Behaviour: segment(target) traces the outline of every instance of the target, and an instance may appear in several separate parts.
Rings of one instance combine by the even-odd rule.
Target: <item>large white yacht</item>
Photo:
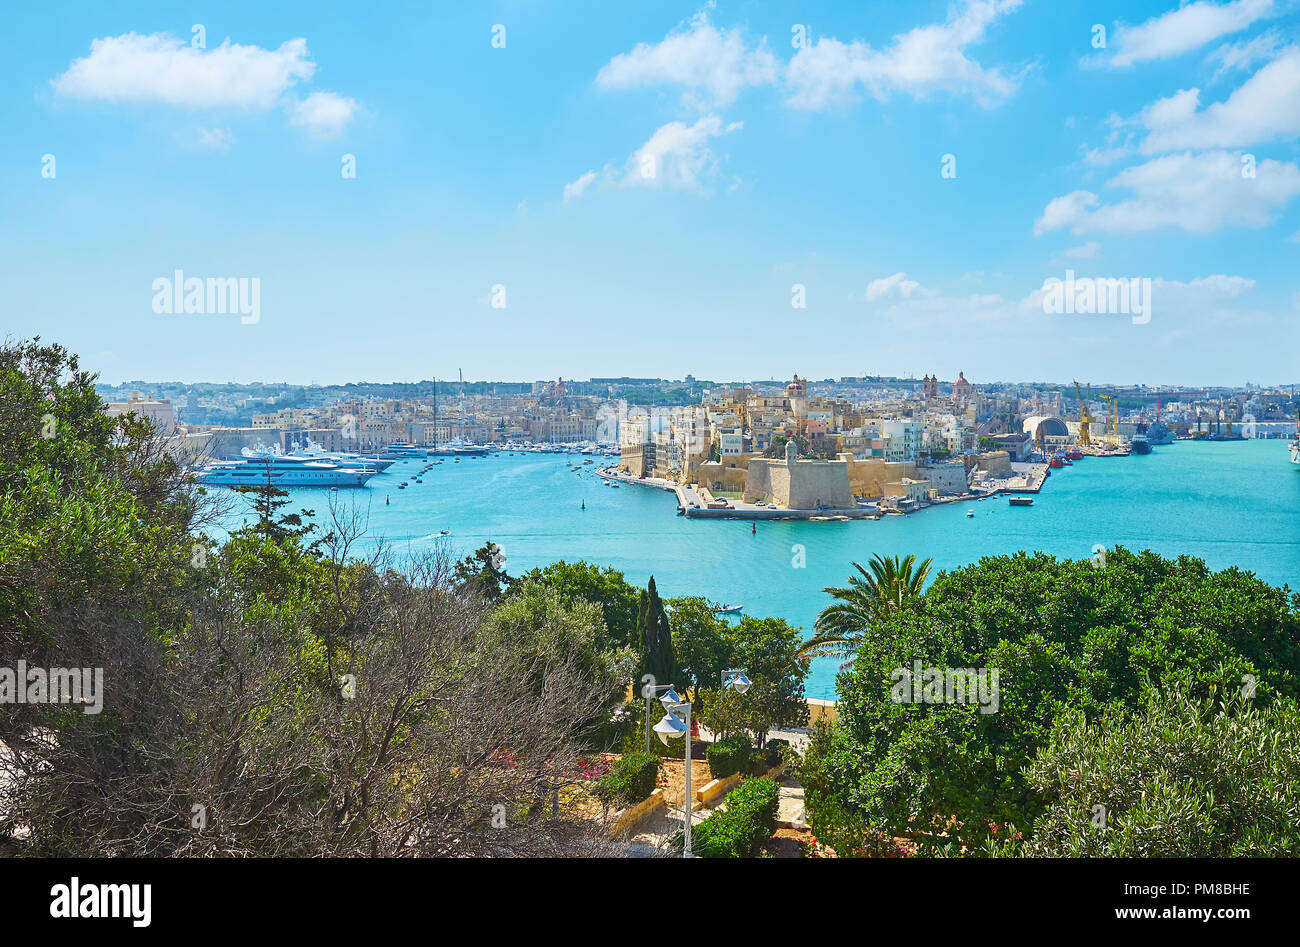
[[[308,440],[306,447],[299,448],[287,454],[282,454],[274,448],[246,448],[241,452],[245,457],[258,458],[267,456],[291,460],[332,462],[345,467],[360,467],[371,468],[376,472],[384,472],[396,461],[383,459],[375,455],[328,451],[313,441]]]
[[[1300,431],[1298,431],[1296,437],[1291,440],[1289,444],[1290,457],[1292,464],[1300,464]]]
[[[380,458],[390,460],[423,459],[427,457],[428,453],[426,449],[403,443],[395,443],[387,446],[379,454]]]
[[[202,484],[229,486],[271,484],[278,487],[362,487],[377,472],[371,467],[345,467],[331,461],[316,461],[269,456],[265,457],[246,457],[242,460],[213,462],[195,472],[195,480]]]

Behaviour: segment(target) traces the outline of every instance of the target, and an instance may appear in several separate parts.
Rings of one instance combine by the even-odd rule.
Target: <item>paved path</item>
[[[634,844],[660,849],[666,848],[668,842],[673,835],[681,830],[685,824],[681,807],[663,807],[653,815],[643,820],[638,826],[638,832],[630,841]],[[697,825],[709,817],[713,810],[706,808],[692,812],[692,826]]]
[[[804,813],[804,791],[802,786],[796,778],[789,774],[784,773],[777,779],[780,786],[778,816],[778,826],[802,828],[805,820]]]

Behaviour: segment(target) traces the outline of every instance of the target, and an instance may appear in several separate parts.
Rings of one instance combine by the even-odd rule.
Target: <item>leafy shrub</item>
[[[757,855],[764,842],[771,837],[776,828],[779,799],[779,785],[772,780],[764,778],[747,780],[729,794],[726,801],[726,809],[716,812],[693,831],[693,853],[702,857],[737,858]]]
[[[1022,846],[1013,831],[995,833],[1002,844],[986,843],[987,853],[1036,857],[1248,858],[1300,856],[1300,841],[1295,828],[1300,807],[1300,706],[1284,697],[1261,709],[1237,695],[1224,702],[1199,701],[1171,691],[1154,693],[1143,710],[1128,717],[1115,712],[1091,723],[1079,712],[1058,719],[1057,729],[1027,772],[1032,785],[1053,799]]]
[[[789,745],[784,741],[770,739],[766,745],[766,764],[769,769],[778,765],[782,762],[783,756],[783,748]]]
[[[710,745],[705,753],[711,775],[715,778],[724,778],[735,773],[747,771],[752,750],[748,737],[743,734],[736,734]]]
[[[648,797],[654,790],[661,762],[658,756],[634,751],[623,756],[615,768],[597,782],[594,793],[604,806],[628,807]]]

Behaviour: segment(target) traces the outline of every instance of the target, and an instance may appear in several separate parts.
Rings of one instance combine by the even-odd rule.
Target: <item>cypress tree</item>
[[[667,614],[659,595],[653,577],[651,577],[646,591],[642,593],[642,603],[638,623],[638,636],[642,651],[642,673],[654,675],[656,684],[672,684],[676,669]]]

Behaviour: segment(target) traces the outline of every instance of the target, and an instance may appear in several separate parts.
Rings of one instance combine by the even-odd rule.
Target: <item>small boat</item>
[[[439,535],[450,535],[451,531],[448,529],[444,529],[440,531]]]
[[[966,514],[967,518],[971,518],[974,516],[974,512],[970,510],[968,510]]]
[[[739,604],[723,604],[714,609],[715,614],[738,614],[742,612],[743,606]]]
[[[1027,507],[1033,505],[1033,497],[1013,496],[1009,498],[1009,505],[1014,506],[1023,506]]]

